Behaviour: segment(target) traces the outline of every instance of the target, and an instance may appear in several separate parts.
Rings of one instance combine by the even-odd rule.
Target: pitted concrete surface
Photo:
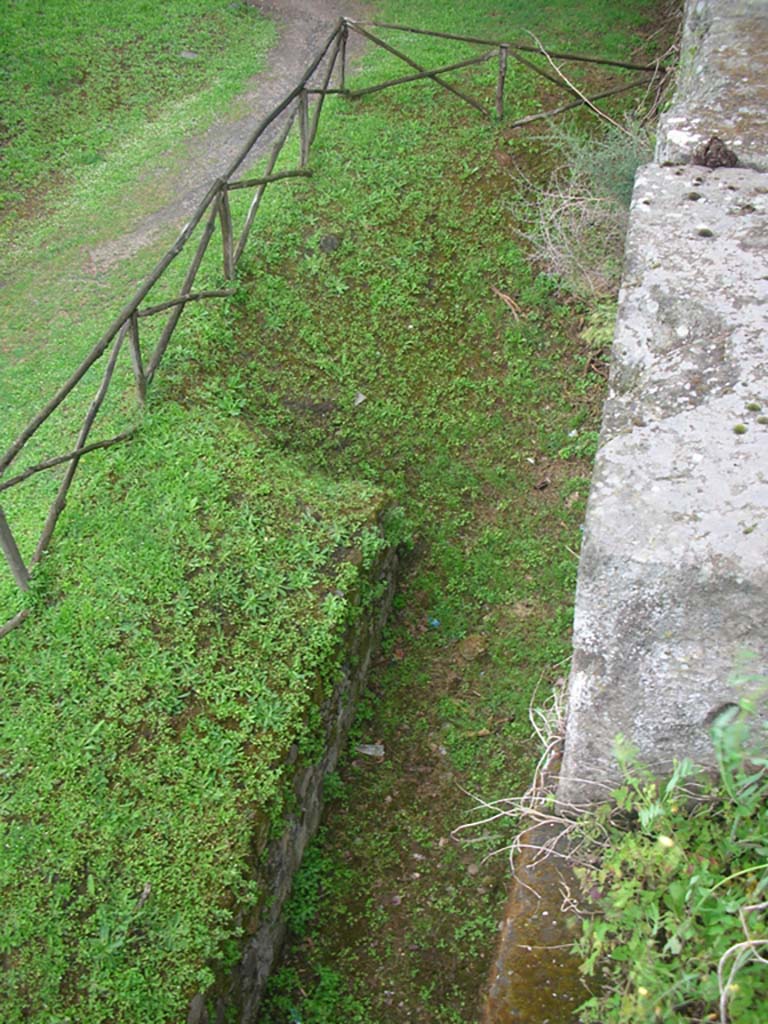
[[[658,163],[684,164],[690,162],[696,149],[714,136],[721,138],[737,155],[741,165],[768,171],[768,68],[765,63],[768,52],[768,4],[763,0],[687,0],[684,32],[682,39],[677,103],[661,120],[657,153]]]
[[[695,167],[661,168],[652,165],[641,169],[637,175],[627,243],[620,312],[613,354],[611,392],[604,409],[603,436],[605,441],[620,432],[712,403],[716,397],[737,393],[759,400],[760,383],[768,377],[768,345],[766,337],[766,312],[768,300],[768,176],[751,170]]]
[[[719,712],[745,695],[763,696],[768,675],[768,174],[743,167],[711,169],[690,165],[643,167],[636,178],[608,396],[587,514],[579,572],[563,766],[558,794],[563,803],[581,804],[602,797],[618,777],[613,740],[620,733],[639,749],[642,759],[662,772],[684,756],[708,765],[715,759],[709,731]],[[758,33],[728,37],[723,19],[721,43],[713,59],[716,66],[729,45],[752,45],[739,56],[760,76],[755,92],[745,96],[745,112],[768,80],[765,52]],[[683,124],[701,92],[687,93],[684,79],[682,98],[672,107],[666,123]],[[768,139],[744,131],[755,166],[767,164]],[[768,2],[728,5],[743,11],[743,23],[768,17]],[[694,18],[720,5],[690,2],[687,16]],[[737,144],[718,124],[702,130],[702,141],[719,131],[729,146]],[[689,130],[695,149],[698,127]]]

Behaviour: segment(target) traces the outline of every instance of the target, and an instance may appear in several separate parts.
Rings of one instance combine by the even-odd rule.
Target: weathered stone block
[[[186,1024],[211,1024],[231,1018],[226,1014],[233,1013],[240,1024],[251,1024],[255,1021],[266,984],[285,937],[284,905],[307,846],[319,826],[323,809],[323,784],[327,775],[335,769],[345,744],[358,699],[367,679],[394,596],[398,561],[397,549],[390,547],[380,553],[372,565],[362,573],[361,587],[367,594],[366,600],[358,599],[358,615],[337,644],[342,663],[336,675],[332,693],[320,703],[322,752],[309,763],[302,761],[295,746],[288,753],[285,763],[293,766],[292,786],[296,799],[294,808],[286,816],[278,829],[266,823],[254,830],[253,847],[254,875],[264,895],[260,906],[243,908],[240,915],[249,937],[245,943],[241,960],[227,977],[221,977],[213,991],[195,996],[190,1006]]]
[[[675,105],[661,119],[656,157],[659,163],[684,164],[690,162],[696,149],[714,136],[721,138],[737,155],[742,166],[768,171],[768,84],[764,56],[768,51],[768,3],[764,0],[687,0]]]
[[[617,777],[612,741],[620,732],[639,748],[642,758],[662,771],[684,755],[709,764],[714,757],[708,730],[716,713],[752,684],[732,685],[744,657],[752,656],[751,672],[768,676],[768,177],[753,170],[643,167],[636,182],[612,364],[611,382],[587,514],[578,583],[565,752],[559,795],[564,802],[597,799]]]

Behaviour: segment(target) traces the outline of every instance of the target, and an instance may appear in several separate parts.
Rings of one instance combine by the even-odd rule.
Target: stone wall
[[[656,163],[641,169],[636,178],[607,401],[585,525],[576,602],[573,661],[569,684],[565,750],[558,796],[562,803],[586,803],[603,796],[618,777],[613,738],[622,733],[662,773],[681,757],[712,763],[710,726],[721,710],[768,685],[768,122],[768,0],[690,0],[686,5],[681,72],[674,104],[662,121]],[[712,135],[738,158],[738,166],[700,166]]]
[[[320,739],[322,754],[310,763],[303,763],[295,746],[288,755],[293,794],[293,809],[287,814],[276,838],[272,838],[275,830],[268,821],[254,821],[252,849],[253,873],[263,894],[259,905],[240,909],[240,919],[249,936],[240,962],[228,977],[221,978],[214,990],[193,997],[186,1024],[223,1024],[233,1009],[240,1024],[253,1024],[270,973],[285,937],[284,906],[307,845],[320,823],[323,807],[323,784],[328,773],[334,771],[345,744],[358,698],[367,678],[394,595],[398,560],[397,552],[391,548],[380,555],[368,573],[357,599],[357,616],[339,645],[342,664],[331,698],[321,701],[322,735]],[[318,694],[324,689],[319,680]]]

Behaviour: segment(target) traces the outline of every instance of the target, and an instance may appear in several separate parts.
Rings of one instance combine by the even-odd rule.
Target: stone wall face
[[[663,121],[657,155],[663,162],[642,168],[636,178],[607,403],[587,513],[577,593],[563,765],[558,795],[562,803],[580,804],[601,798],[618,778],[613,739],[620,733],[639,749],[642,758],[662,772],[683,756],[711,764],[710,725],[723,708],[768,686],[768,172],[768,44],[768,0],[694,0],[687,4],[682,73],[675,102]],[[714,134],[739,156],[739,166],[709,168],[692,162]]]
[[[294,808],[285,818],[276,839],[269,822],[254,822],[253,847],[254,875],[264,896],[259,906],[242,909],[241,917],[248,935],[241,961],[228,978],[222,978],[214,991],[198,995],[192,1000],[186,1024],[222,1024],[233,1007],[241,1024],[252,1024],[256,1019],[267,981],[285,936],[283,909],[307,845],[317,830],[323,811],[323,782],[328,773],[334,771],[345,744],[357,701],[368,675],[394,595],[398,561],[397,551],[390,549],[380,555],[368,573],[369,599],[359,598],[358,616],[339,646],[342,664],[332,695],[320,703],[323,736],[321,756],[310,763],[303,763],[294,747],[287,760],[293,766],[292,777]]]

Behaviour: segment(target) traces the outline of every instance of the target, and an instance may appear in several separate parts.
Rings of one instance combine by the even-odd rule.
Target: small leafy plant
[[[582,972],[595,979],[596,994],[580,1009],[583,1024],[639,1024],[657,1021],[672,1024],[707,1021],[736,1024],[764,1024],[768,993],[768,928],[765,915],[768,910],[768,758],[749,752],[751,701],[728,707],[715,724],[712,735],[717,753],[716,777],[685,760],[678,764],[668,782],[660,784],[623,741],[618,745],[625,781],[614,794],[615,808],[602,807],[593,824],[601,829],[603,846],[600,856],[580,870],[584,891],[595,911],[585,919],[577,950],[583,958]]]

